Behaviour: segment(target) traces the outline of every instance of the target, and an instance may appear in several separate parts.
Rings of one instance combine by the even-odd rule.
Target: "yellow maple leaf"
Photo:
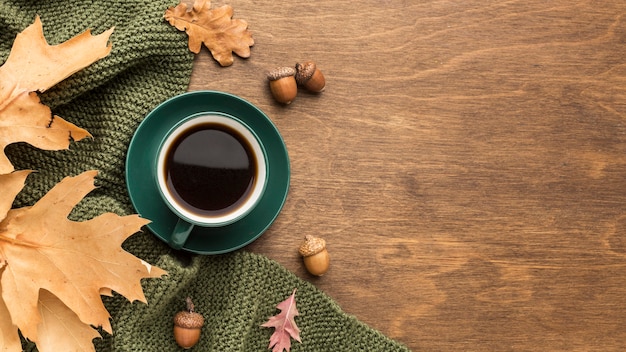
[[[26,142],[40,149],[57,150],[69,148],[70,139],[79,140],[91,135],[87,131],[52,114],[50,109],[41,103],[36,92],[42,92],[76,72],[109,54],[111,47],[108,41],[113,29],[93,37],[89,30],[60,44],[52,46],[47,43],[44,37],[41,19],[37,17],[33,23],[17,35],[8,58],[0,68],[0,175],[13,171],[13,166],[4,153],[4,148],[9,144],[17,142]]]
[[[189,37],[189,50],[197,54],[203,44],[208,48],[215,60],[219,62],[221,66],[231,66],[234,60],[232,52],[243,58],[248,58],[250,54],[250,48],[254,43],[251,32],[247,30],[248,25],[246,21],[238,19],[232,19],[233,13],[233,7],[226,5],[211,10],[210,0],[195,0],[192,8],[188,9],[187,4],[183,2],[166,10],[164,17],[171,25],[182,31],[186,31]]]
[[[93,182],[97,172],[89,171],[74,177],[66,177],[31,207],[10,209],[10,204],[23,186],[29,171],[20,171],[0,176],[0,187],[3,191],[0,201],[0,342],[10,346],[19,341],[17,329],[27,338],[36,343],[41,351],[85,350],[85,344],[99,334],[90,326],[101,327],[111,334],[110,316],[101,299],[101,294],[110,294],[114,291],[132,301],[146,302],[140,280],[144,278],[155,278],[167,274],[161,269],[150,265],[122,249],[122,242],[148,222],[136,215],[124,216],[108,213],[83,222],[72,221],[67,218],[74,206],[95,187]],[[76,334],[67,334],[71,330]]]

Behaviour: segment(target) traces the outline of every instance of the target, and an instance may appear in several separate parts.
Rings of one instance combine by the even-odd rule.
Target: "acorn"
[[[196,345],[200,338],[201,330],[204,324],[204,317],[200,314],[194,311],[194,305],[190,297],[186,297],[186,310],[178,312],[174,317],[174,325],[173,334],[176,341],[179,346],[185,349],[188,349]]]
[[[318,93],[323,91],[325,88],[325,78],[321,71],[317,67],[316,62],[309,61],[302,64],[300,63],[296,63],[296,72],[295,77],[297,84],[305,87],[309,91]]]
[[[306,235],[303,243],[299,248],[299,252],[303,259],[305,267],[310,274],[317,276],[322,276],[328,271],[330,263],[330,258],[326,248],[326,242],[324,239],[310,235]]]
[[[295,79],[296,70],[291,67],[279,67],[269,71],[267,75],[271,92],[274,98],[279,102],[285,104],[290,104],[297,94],[297,85]]]

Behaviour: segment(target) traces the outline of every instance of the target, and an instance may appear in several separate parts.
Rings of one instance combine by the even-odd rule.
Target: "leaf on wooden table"
[[[290,338],[293,338],[299,342],[301,342],[300,335],[299,337],[300,329],[296,326],[295,317],[299,315],[296,305],[295,297],[296,289],[293,292],[288,298],[277,305],[277,308],[282,311],[276,315],[271,317],[267,322],[261,325],[264,327],[274,328],[275,330],[270,339],[269,348],[272,348],[272,352],[281,352],[285,350],[289,352],[291,347],[291,343]]]
[[[192,8],[188,9],[187,4],[183,2],[166,10],[164,17],[171,25],[182,31],[186,31],[189,37],[189,50],[198,54],[203,43],[210,51],[215,60],[223,66],[230,66],[234,62],[232,52],[243,58],[248,58],[250,54],[250,48],[254,43],[251,32],[247,30],[248,25],[246,21],[238,19],[232,19],[233,13],[233,7],[226,5],[211,10],[210,0],[195,0]]]
[[[112,334],[109,314],[102,301],[101,294],[110,294],[114,291],[132,301],[146,302],[140,280],[144,278],[155,278],[164,275],[164,271],[148,264],[122,249],[121,245],[129,236],[140,230],[148,221],[135,215],[123,216],[107,213],[83,222],[70,221],[67,217],[76,204],[94,188],[95,171],[89,171],[74,177],[66,177],[31,207],[8,210],[0,219],[0,260],[4,263],[0,270],[0,319],[1,337],[10,343],[14,343],[18,328],[26,338],[36,343],[40,351],[54,351],[85,350],[85,342],[98,335],[91,326],[100,327]],[[0,186],[7,185],[23,184],[29,172],[22,171],[0,176]],[[12,185],[0,195],[0,207],[16,196],[20,189]],[[75,332],[59,334],[63,330]]]
[[[68,148],[71,138],[76,141],[90,136],[88,132],[52,114],[50,108],[42,104],[36,92],[42,92],[76,72],[109,54],[111,47],[108,41],[113,29],[92,37],[89,30],[60,44],[51,46],[45,41],[41,19],[37,17],[33,23],[17,35],[8,58],[0,68],[0,174],[10,173],[14,168],[4,152],[5,146],[17,142],[26,142],[40,149],[57,150]]]

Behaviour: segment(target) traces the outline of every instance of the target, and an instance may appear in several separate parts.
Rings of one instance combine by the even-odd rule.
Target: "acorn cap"
[[[303,85],[310,80],[315,72],[316,68],[315,62],[310,61],[303,64],[299,63],[296,63],[295,74],[295,78],[298,84]]]
[[[274,81],[285,77],[293,76],[296,74],[296,70],[294,68],[290,67],[277,67],[267,73],[267,77],[270,81]]]
[[[174,325],[184,328],[191,329],[197,329],[201,328],[204,324],[204,317],[200,313],[194,312],[194,306],[190,298],[186,299],[187,310],[178,312],[174,317]]]
[[[325,249],[326,245],[326,241],[324,239],[310,235],[306,235],[305,240],[299,248],[299,253],[304,257],[312,256],[320,252]]]
[[[174,316],[174,325],[184,328],[191,329],[197,329],[201,328],[204,324],[204,319],[202,315],[198,313],[188,312],[180,312]]]

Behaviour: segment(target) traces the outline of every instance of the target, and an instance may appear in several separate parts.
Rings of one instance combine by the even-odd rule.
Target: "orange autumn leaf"
[[[0,197],[0,295],[0,342],[13,347],[19,339],[17,332],[18,328],[24,337],[36,343],[40,351],[53,351],[84,350],[88,342],[99,334],[92,327],[102,327],[105,331],[112,333],[109,314],[102,301],[101,294],[109,295],[114,291],[132,301],[146,302],[140,280],[144,278],[155,278],[164,275],[164,271],[137,258],[122,249],[122,243],[149,221],[136,215],[124,216],[107,213],[86,221],[80,222],[68,220],[68,214],[94,187],[95,171],[89,171],[74,177],[66,177],[31,207],[7,210],[7,205],[11,203],[22,187],[30,171],[20,171],[0,176],[0,187],[3,191]],[[88,344],[92,351],[94,344]]]
[[[21,351],[22,348],[20,339],[17,328],[13,323],[10,318],[7,308],[3,300],[0,300],[0,346],[2,346],[0,350],[5,351]],[[0,268],[2,265],[0,263]]]
[[[4,152],[5,146],[17,142],[26,142],[40,149],[53,150],[67,149],[71,139],[78,140],[91,136],[87,131],[52,114],[50,108],[42,104],[36,92],[43,92],[69,76],[109,54],[111,47],[108,41],[113,29],[92,37],[89,30],[60,44],[51,46],[45,41],[41,19],[37,17],[33,23],[17,35],[8,58],[0,68],[0,174],[10,173],[14,168]]]
[[[221,66],[231,66],[234,60],[232,52],[243,58],[248,58],[250,54],[250,48],[254,43],[251,32],[247,30],[248,25],[246,21],[238,19],[232,19],[233,13],[233,7],[226,5],[211,10],[211,2],[207,0],[195,0],[192,8],[188,9],[187,4],[183,2],[166,10],[164,17],[171,25],[182,31],[186,31],[189,37],[189,49],[194,53],[198,54],[203,43],[209,49],[215,60],[219,62]]]
[[[92,339],[100,337],[98,332],[90,326],[81,322],[76,314],[70,310],[55,296],[46,290],[41,290],[38,307],[42,320],[38,327],[38,337],[37,344],[39,352],[78,351],[85,351],[94,350]]]

